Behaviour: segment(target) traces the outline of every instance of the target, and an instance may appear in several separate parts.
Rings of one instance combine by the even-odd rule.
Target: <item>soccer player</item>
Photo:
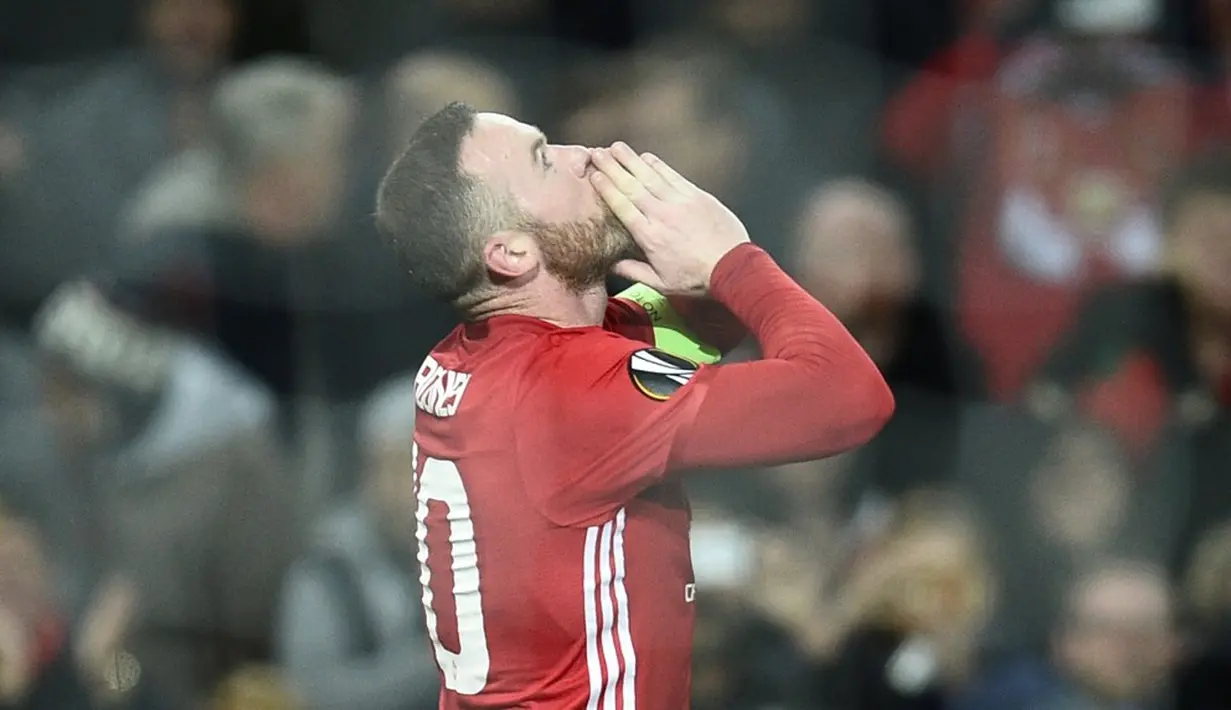
[[[893,399],[875,366],[839,322],[750,241],[737,216],[652,155],[640,156],[621,142],[606,150],[552,144],[535,127],[454,104],[425,120],[383,180],[377,198],[376,222],[418,285],[455,304],[464,322],[433,351],[417,374],[414,442],[419,555],[427,624],[443,680],[441,707],[606,710],[679,710],[688,706],[694,590],[689,544],[690,511],[678,475],[696,467],[767,465],[828,456],[868,442],[892,415]],[[765,359],[750,363],[699,366],[651,347],[645,311],[606,296],[605,276],[613,270],[685,302],[709,296],[727,308],[760,342]]]

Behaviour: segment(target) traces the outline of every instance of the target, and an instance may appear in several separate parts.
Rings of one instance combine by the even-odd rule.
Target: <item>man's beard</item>
[[[614,265],[621,260],[640,257],[641,253],[628,230],[609,209],[604,209],[604,215],[587,220],[560,224],[533,222],[526,227],[537,239],[548,272],[559,279],[572,290],[581,292],[602,284]]]

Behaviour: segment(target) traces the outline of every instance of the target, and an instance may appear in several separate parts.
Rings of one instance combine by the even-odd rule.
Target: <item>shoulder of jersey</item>
[[[659,401],[665,401],[686,385],[698,370],[698,364],[692,361],[655,348],[643,348],[632,353],[628,358],[627,365],[629,375],[635,387],[646,397]]]

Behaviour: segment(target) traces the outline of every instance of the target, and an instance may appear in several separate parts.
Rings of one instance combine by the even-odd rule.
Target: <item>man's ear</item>
[[[520,231],[507,230],[493,234],[484,245],[483,252],[485,265],[494,278],[500,280],[515,280],[531,274],[538,268],[541,256],[536,242],[532,236]]]

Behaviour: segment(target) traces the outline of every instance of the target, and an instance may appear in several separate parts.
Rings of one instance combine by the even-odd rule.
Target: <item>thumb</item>
[[[617,261],[612,270],[614,274],[631,281],[644,284],[661,293],[665,287],[664,281],[648,263],[631,259]]]

